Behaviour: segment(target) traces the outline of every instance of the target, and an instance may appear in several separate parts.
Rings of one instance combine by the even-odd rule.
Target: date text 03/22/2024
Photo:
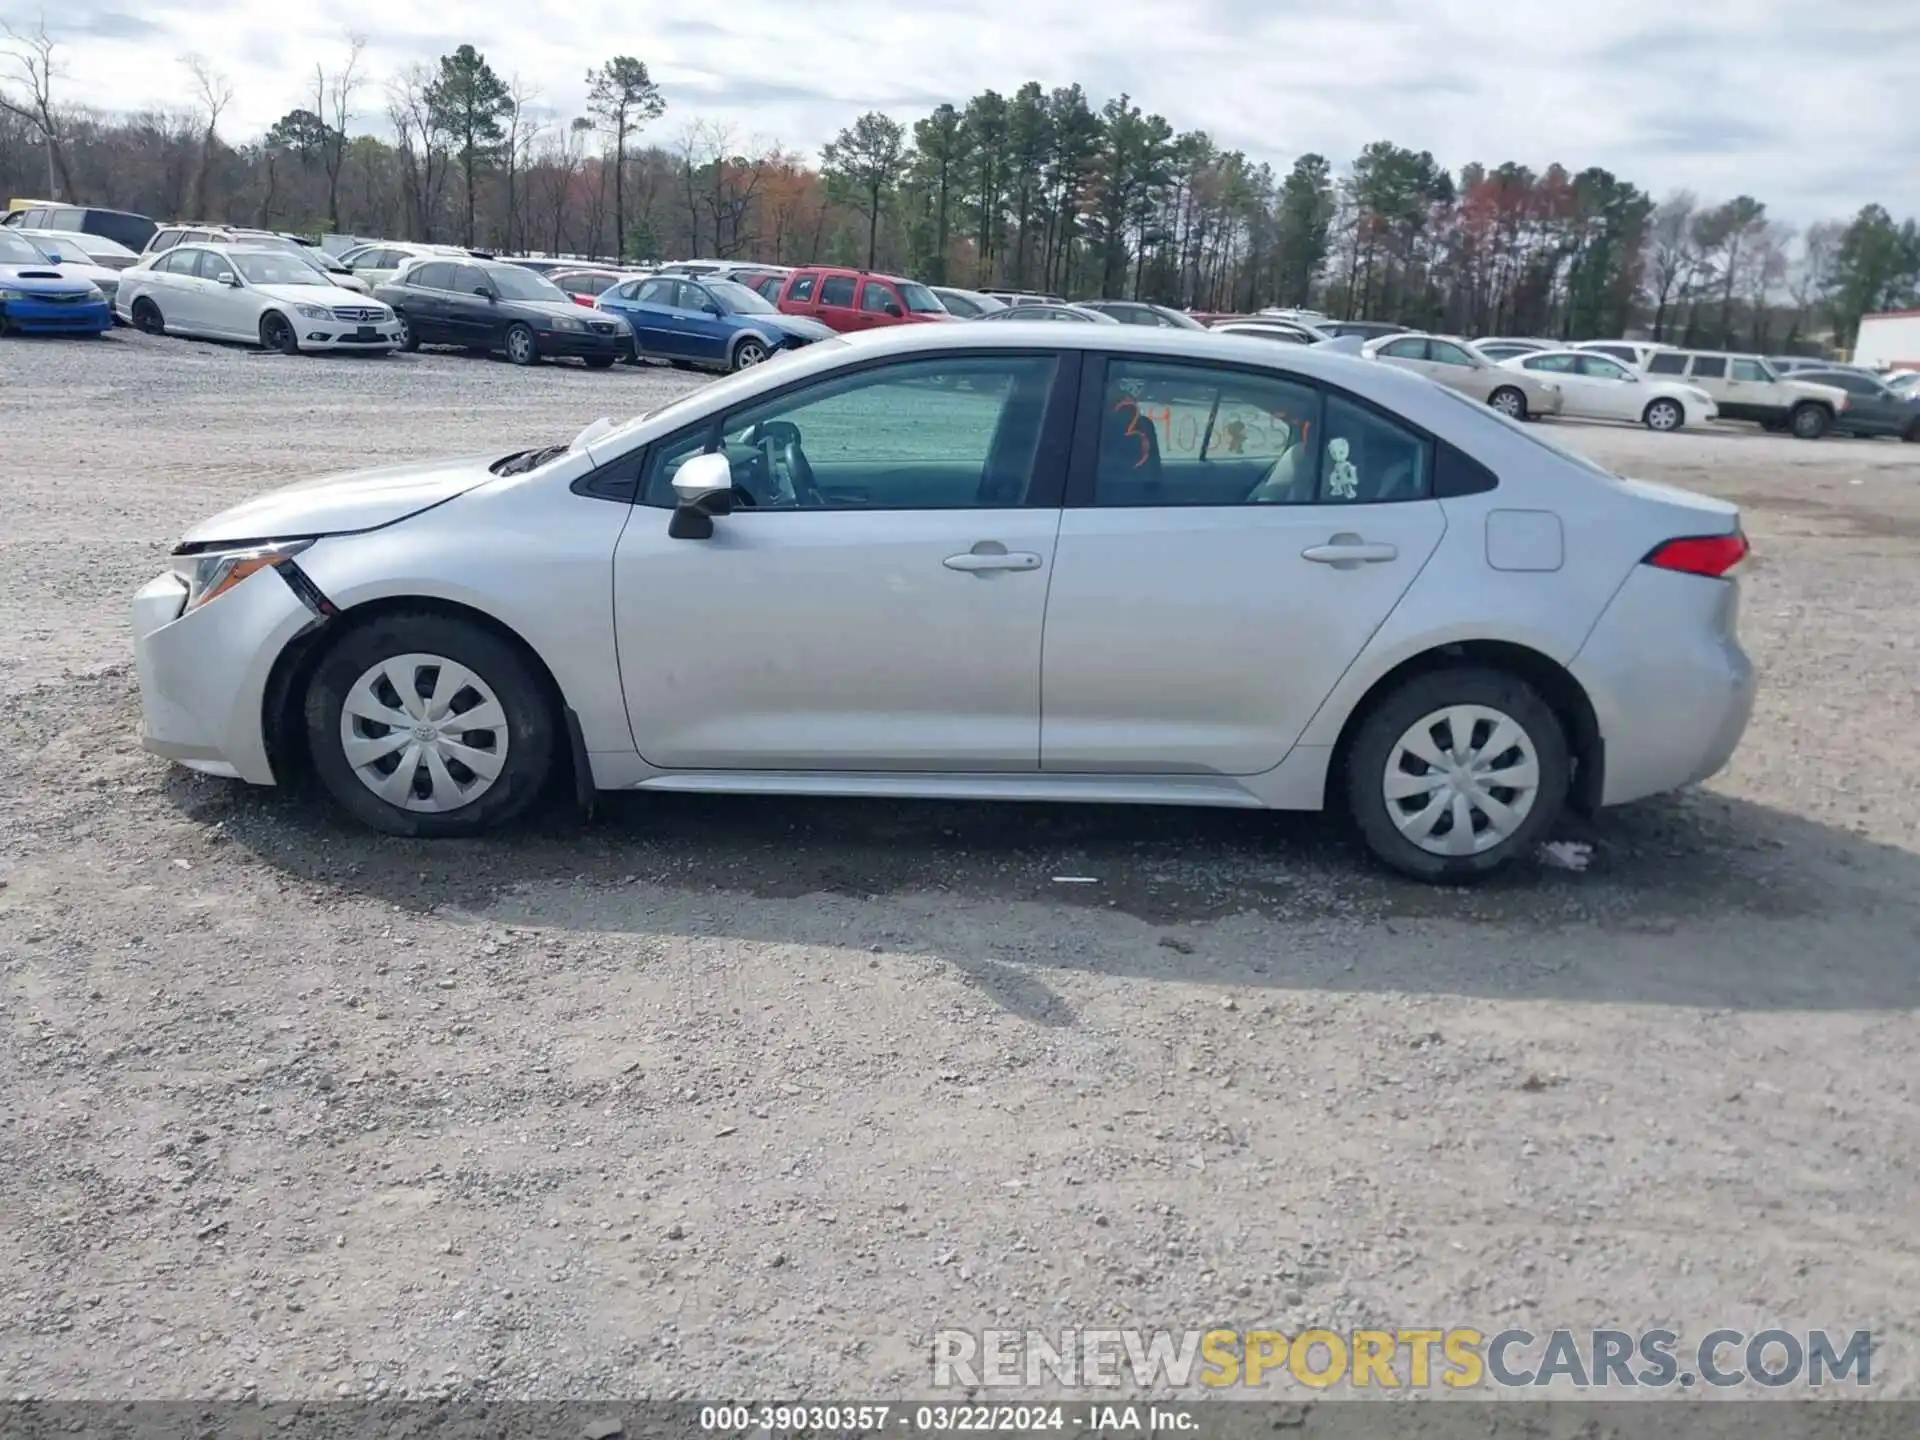
[[[1199,1418],[1190,1408],[1132,1404],[847,1404],[715,1405],[700,1408],[699,1429],[715,1434],[819,1434],[875,1436],[897,1433],[917,1435],[1084,1433],[1088,1431],[1183,1432],[1198,1429]]]

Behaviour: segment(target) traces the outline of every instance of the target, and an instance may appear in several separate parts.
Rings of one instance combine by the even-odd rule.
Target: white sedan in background
[[[345,251],[338,259],[351,270],[354,277],[364,282],[369,288],[390,282],[398,273],[418,260],[427,258],[470,259],[473,252],[454,245],[380,241],[367,244]]]
[[[1562,416],[1635,422],[1662,433],[1708,422],[1717,418],[1717,404],[1708,392],[1678,381],[1640,373],[1611,357],[1585,350],[1561,349],[1522,355],[1502,362],[1504,368],[1519,370],[1551,379],[1562,393]]]
[[[400,346],[401,330],[393,311],[383,303],[345,291],[304,258],[279,250],[243,246],[181,244],[121,273],[114,309],[117,316],[145,332],[248,342],[286,354],[330,350],[393,351]]]
[[[99,288],[110,304],[114,300],[122,267],[108,267],[97,262],[79,245],[63,236],[39,230],[19,230],[18,234],[43,255],[62,276],[90,281]],[[127,251],[129,262],[133,259],[132,251]]]

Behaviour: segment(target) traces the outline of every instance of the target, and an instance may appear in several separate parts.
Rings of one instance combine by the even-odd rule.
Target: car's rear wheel
[[[1516,420],[1523,420],[1527,419],[1528,407],[1524,393],[1516,387],[1503,386],[1490,394],[1488,403],[1491,407]]]
[[[1916,418],[1909,426],[1901,438],[1906,442],[1920,444],[1920,418]]]
[[[1823,437],[1830,427],[1831,418],[1824,406],[1809,403],[1797,407],[1790,416],[1789,427],[1794,437],[1806,440],[1816,440]]]
[[[394,313],[399,333],[399,350],[409,353],[416,353],[419,348],[419,340],[404,311],[396,309]]]
[[[265,349],[286,355],[298,354],[298,337],[288,318],[276,311],[269,311],[262,318],[259,325],[260,342]]]
[[[762,342],[754,339],[748,339],[738,343],[733,355],[731,368],[736,371],[759,365],[768,358],[768,350]]]
[[[156,303],[148,297],[143,296],[135,300],[131,308],[131,319],[134,326],[144,333],[159,335],[165,333],[165,323],[162,313]]]
[[[1488,875],[1541,841],[1561,813],[1570,779],[1571,761],[1563,728],[1550,706],[1525,681],[1497,670],[1463,667],[1428,672],[1408,679],[1370,710],[1348,748],[1344,777],[1348,812],[1375,857],[1401,873],[1431,882],[1460,882]]]
[[[532,330],[524,324],[515,324],[508,329],[505,338],[505,347],[508,358],[516,365],[527,366],[537,363],[540,357],[536,338]]]
[[[1678,402],[1667,398],[1658,398],[1648,404],[1643,414],[1643,423],[1651,430],[1665,432],[1681,429],[1685,422],[1684,409]]]
[[[429,838],[472,834],[508,821],[531,805],[547,784],[556,751],[557,724],[552,705],[527,661],[507,642],[472,622],[438,614],[401,612],[379,618],[348,631],[322,659],[306,691],[305,721],[314,770],[334,800],[357,819],[386,833]]]

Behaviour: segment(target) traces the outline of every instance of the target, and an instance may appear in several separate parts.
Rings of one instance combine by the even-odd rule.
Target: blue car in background
[[[113,325],[112,310],[103,292],[89,280],[63,275],[37,248],[20,235],[0,230],[0,334],[13,333],[81,334],[98,335],[107,332]]]
[[[623,316],[635,334],[636,358],[661,358],[683,365],[735,371],[757,365],[777,354],[835,335],[826,325],[809,318],[782,314],[756,291],[727,280],[702,281],[678,276],[657,276],[619,284],[598,297],[596,307]]]

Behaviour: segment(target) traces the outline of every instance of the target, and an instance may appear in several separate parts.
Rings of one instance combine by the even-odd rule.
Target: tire
[[[587,368],[594,370],[605,370],[611,368],[615,363],[618,357],[612,356],[596,356],[584,357],[584,363]]]
[[[1375,857],[1401,874],[1432,883],[1460,883],[1488,876],[1543,841],[1561,813],[1572,774],[1565,730],[1553,711],[1531,686],[1507,672],[1462,666],[1420,674],[1405,681],[1370,709],[1348,747],[1343,778],[1347,813]],[[1460,725],[1484,748],[1503,723],[1512,727],[1513,740],[1496,755],[1483,748],[1468,750],[1470,796],[1455,792],[1451,778],[1412,753],[1422,734],[1433,752],[1450,761]],[[1533,779],[1533,786],[1486,787],[1470,779],[1474,767],[1505,760],[1490,772]],[[1451,846],[1463,801],[1470,829],[1463,851]],[[1501,807],[1502,819],[1472,797],[1483,794]],[[1400,777],[1397,796],[1388,796],[1390,777]],[[1449,738],[1447,750],[1431,737],[1436,730]]]
[[[362,823],[388,834],[425,838],[471,835],[510,822],[538,798],[552,775],[559,723],[545,689],[515,647],[470,621],[428,612],[396,612],[347,630],[319,662],[305,695],[304,716],[313,769],[335,803]],[[456,731],[447,728],[448,718],[469,715],[489,723]],[[434,688],[449,682],[449,666],[466,673],[452,676],[453,694],[437,695]],[[377,717],[384,715],[413,721],[411,734]],[[350,739],[363,742],[359,765],[346,752]],[[413,680],[412,706],[393,679]],[[376,783],[401,797],[398,801],[376,794]],[[378,742],[401,737],[398,746]],[[405,770],[408,782],[393,779]]]
[[[527,325],[515,323],[505,334],[505,349],[510,362],[520,366],[530,366],[538,363],[540,359],[538,344],[533,331]]]
[[[299,353],[298,337],[294,327],[286,316],[277,311],[268,311],[261,319],[259,326],[260,343],[264,349],[286,355],[295,355]]]
[[[148,297],[143,296],[135,300],[131,308],[131,320],[135,328],[147,334],[161,335],[165,334],[165,324],[163,315],[156,303]]]
[[[1648,429],[1664,433],[1681,429],[1685,423],[1685,409],[1678,401],[1662,397],[1649,402],[1643,413],[1643,422]]]
[[[769,354],[765,344],[758,340],[749,338],[738,343],[733,352],[729,368],[735,372],[764,363]]]
[[[1785,433],[1787,427],[1785,421],[1769,419],[1760,422],[1760,427],[1764,432],[1775,434]]]
[[[1909,426],[1902,437],[1904,442],[1909,443],[1920,444],[1920,418],[1916,418]]]
[[[398,349],[406,353],[417,353],[420,347],[419,339],[404,311],[396,308],[394,314],[400,328],[400,341]]]
[[[1524,392],[1513,386],[1502,386],[1489,395],[1488,404],[1502,413],[1517,421],[1525,421],[1528,417],[1528,407]]]
[[[1806,402],[1794,409],[1789,418],[1788,427],[1795,438],[1806,440],[1818,440],[1827,433],[1831,425],[1831,417],[1823,406]]]

